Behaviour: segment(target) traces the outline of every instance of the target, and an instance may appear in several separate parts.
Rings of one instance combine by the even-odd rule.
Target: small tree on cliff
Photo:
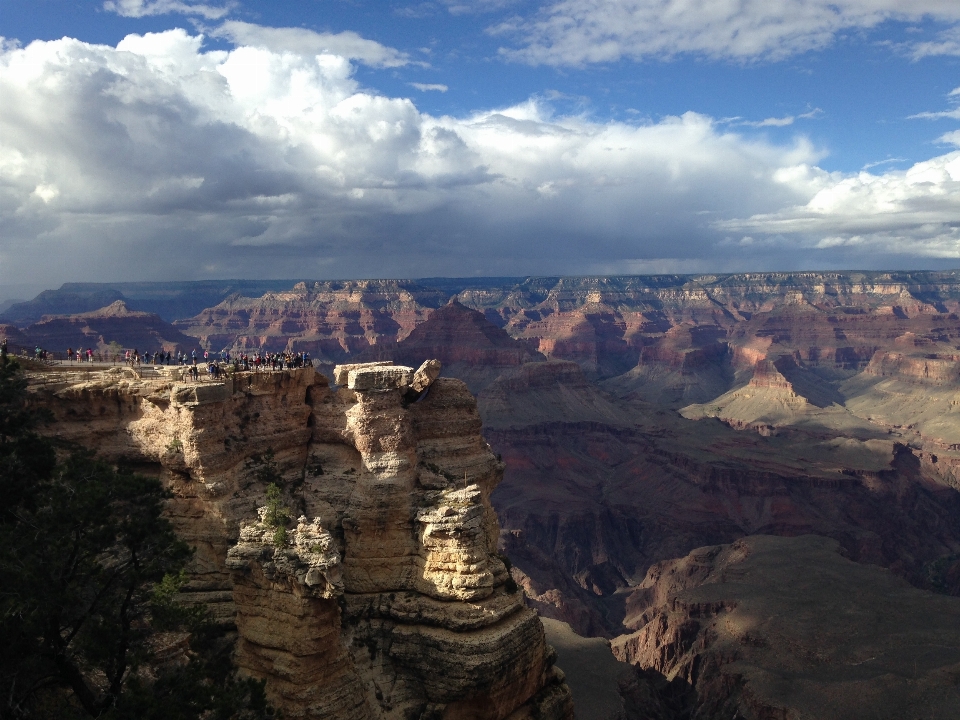
[[[36,433],[36,429],[47,417],[26,407],[25,400],[27,385],[17,361],[9,357],[4,344],[0,349],[0,500],[0,522],[6,523],[12,519],[14,510],[22,506],[33,507],[34,495],[42,479],[50,476],[56,464],[55,452],[51,444]]]
[[[273,542],[276,547],[285,547],[288,541],[288,535],[286,527],[290,519],[290,511],[284,504],[282,498],[283,479],[278,468],[273,450],[269,449],[262,454],[254,454],[247,464],[257,481],[266,485],[266,511],[262,519],[266,525],[274,529]]]
[[[176,537],[161,513],[166,494],[157,480],[125,472],[96,459],[91,452],[76,448],[60,463],[52,443],[34,432],[42,417],[25,403],[25,383],[15,362],[0,351],[0,489],[4,501],[0,519],[0,716],[12,718],[199,718],[235,718],[263,708],[261,687],[235,679],[224,645],[200,613],[178,606],[171,598],[191,550]],[[169,630],[191,631],[193,649],[170,667],[158,661],[157,652]]]

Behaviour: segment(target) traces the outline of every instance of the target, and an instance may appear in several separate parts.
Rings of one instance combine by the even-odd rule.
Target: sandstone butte
[[[489,496],[503,476],[503,466],[483,439],[476,401],[462,381],[438,377],[440,364],[432,360],[418,370],[386,363],[337,367],[338,388],[311,367],[274,373],[237,373],[220,382],[183,383],[175,367],[142,378],[131,370],[37,374],[31,387],[34,401],[54,412],[53,433],[97,449],[102,456],[159,476],[173,494],[168,511],[178,531],[197,550],[183,599],[206,604],[225,625],[236,624],[236,662],[243,672],[266,681],[267,696],[287,718],[497,720],[573,720],[572,699],[538,616],[526,606],[497,548],[499,526]],[[274,547],[271,529],[261,523],[266,490],[250,459],[270,449],[284,480],[284,501],[297,519],[285,546]]]

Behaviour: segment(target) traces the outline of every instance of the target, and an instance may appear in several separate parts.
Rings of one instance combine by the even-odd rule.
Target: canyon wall
[[[33,377],[32,401],[53,411],[56,436],[94,447],[105,457],[160,477],[173,493],[168,512],[181,535],[197,550],[183,599],[205,603],[224,624],[235,623],[239,633],[236,659],[243,671],[266,679],[268,696],[288,717],[497,719],[572,718],[571,699],[534,611],[528,610],[497,549],[499,527],[489,499],[504,470],[483,439],[475,400],[460,380],[435,377],[440,367],[426,363],[421,370],[380,364],[342,369],[346,387],[333,387],[311,368],[268,373],[236,373],[219,382],[184,383],[177,368],[150,370],[144,378],[126,368],[100,373],[45,373]],[[277,542],[262,522],[268,479],[283,487],[282,502],[298,520],[285,542]]]
[[[960,599],[923,593],[878,567],[854,563],[840,555],[834,541],[814,536],[787,538],[754,535],[731,544],[698,548],[685,557],[655,564],[626,599],[628,633],[612,641],[615,656],[642,668],[645,677],[656,678],[681,700],[682,711],[671,717],[777,720],[872,718],[960,717],[960,696],[956,691],[956,675],[960,662]]]

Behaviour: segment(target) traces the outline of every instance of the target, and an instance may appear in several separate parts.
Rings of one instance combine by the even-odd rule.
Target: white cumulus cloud
[[[814,168],[781,175],[780,181],[801,191],[804,186],[813,194],[807,203],[783,208],[775,212],[758,214],[745,219],[723,220],[716,223],[717,227],[727,232],[788,238],[804,246],[817,248],[860,247],[871,252],[929,257],[960,258],[960,150],[913,165],[905,171],[889,171],[881,175],[863,172],[850,176],[825,173]]]
[[[407,97],[387,97],[359,85],[353,61],[390,65],[391,53],[362,43],[338,50],[310,35],[277,34],[246,27],[231,50],[204,50],[202,37],[180,30],[129,36],[114,47],[65,38],[0,51],[0,270],[0,283],[255,276],[289,277],[568,274],[591,272],[746,269],[806,261],[824,237],[844,240],[815,252],[847,253],[849,243],[875,241],[897,253],[898,237],[915,256],[950,256],[951,218],[958,218],[955,152],[908,172],[844,177],[816,169],[821,153],[801,136],[782,144],[732,131],[730,125],[693,112],[643,124],[595,121],[585,116],[558,116],[541,100],[454,117],[426,115]],[[747,246],[725,241],[738,232],[756,240]]]

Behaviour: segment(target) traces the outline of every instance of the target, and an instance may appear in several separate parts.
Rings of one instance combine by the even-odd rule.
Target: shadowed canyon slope
[[[97,352],[109,352],[113,343],[113,352],[120,348],[133,349],[143,352],[169,351],[173,353],[190,351],[199,348],[197,339],[183,334],[178,329],[155,314],[130,310],[124,301],[118,300],[107,306],[80,314],[46,316],[22,329],[11,326],[0,326],[0,337],[6,338],[11,343],[30,349],[37,347],[58,351],[63,357],[68,347],[77,350],[89,348]]]
[[[456,281],[362,281],[305,283],[256,298],[233,296],[174,326],[210,350],[308,350],[326,371],[336,363],[389,360],[414,367],[429,356],[443,361],[441,384],[457,377],[475,394],[484,438],[503,463],[503,480],[488,497],[499,518],[499,544],[512,561],[512,576],[539,614],[567,622],[580,635],[634,637],[644,612],[668,631],[677,620],[664,596],[639,610],[639,591],[652,582],[648,573],[699,548],[776,535],[755,554],[863,568],[862,602],[907,580],[911,607],[935,606],[960,592],[960,275],[948,273],[819,273],[601,278],[541,278]],[[628,682],[620,705],[660,717],[732,717],[733,707],[747,717],[813,717],[801,691],[762,683],[756,674],[735,675],[721,660],[731,645],[713,645],[712,626],[705,625],[679,666],[655,659],[654,638],[628,658],[647,673]],[[780,628],[745,662],[763,670],[790,629]],[[929,666],[903,693],[939,688],[940,666]],[[770,587],[757,580],[751,591],[758,607],[780,609]],[[899,693],[864,675],[864,693]],[[703,678],[684,676],[699,652],[705,660]],[[789,537],[820,536],[818,546],[790,545]],[[777,687],[802,698],[777,705]],[[696,581],[723,585],[720,570]],[[249,596],[264,592],[261,580],[253,580]],[[804,674],[802,662],[782,672]],[[222,560],[227,546],[208,552]],[[729,602],[747,602],[732,589]],[[694,592],[692,583],[669,592]]]
[[[613,641],[614,655],[662,675],[664,679],[686,689],[689,717],[814,718],[820,720],[930,718],[960,717],[960,695],[957,685],[960,668],[960,599],[920,592],[878,567],[854,563],[838,555],[836,543],[817,537],[780,538],[755,535],[728,545],[699,548],[685,557],[653,566],[639,587],[628,596],[626,624],[633,632]]]

